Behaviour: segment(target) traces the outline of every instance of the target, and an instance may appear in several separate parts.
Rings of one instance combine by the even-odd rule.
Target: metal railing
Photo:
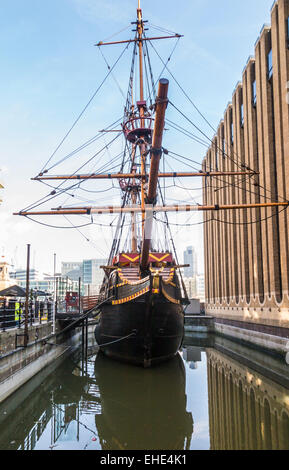
[[[5,331],[9,329],[16,328],[20,328],[24,324],[25,318],[25,302],[9,301],[8,305],[4,302],[0,300],[0,331]],[[28,324],[30,325],[48,322],[52,320],[53,312],[53,302],[34,301],[29,303],[28,320]]]

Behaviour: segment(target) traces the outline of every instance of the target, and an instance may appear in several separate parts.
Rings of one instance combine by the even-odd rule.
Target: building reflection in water
[[[210,444],[212,450],[289,450],[289,392],[287,388],[272,381],[264,375],[233,359],[229,355],[214,349],[207,349],[208,390],[209,398]]]
[[[198,367],[198,362],[202,362],[201,353],[201,349],[200,347],[190,346],[186,346],[188,345],[184,346],[182,351],[183,353],[183,359],[189,364],[189,368],[193,370],[197,369]]]

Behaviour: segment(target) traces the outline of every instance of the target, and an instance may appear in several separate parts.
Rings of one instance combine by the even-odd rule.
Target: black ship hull
[[[100,351],[107,356],[117,360],[145,367],[150,367],[165,361],[175,356],[178,352],[182,343],[184,332],[184,320],[183,309],[181,305],[170,302],[166,299],[160,296],[152,301],[148,293],[143,297],[122,305],[105,304],[101,309],[101,315],[99,324],[95,330],[96,341],[100,346]]]

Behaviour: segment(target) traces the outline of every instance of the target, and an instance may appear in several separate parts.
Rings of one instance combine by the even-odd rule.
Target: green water
[[[81,361],[81,354],[76,354],[66,359],[46,377],[39,375],[24,388],[3,403],[0,408],[0,449],[23,450],[133,450],[138,449],[147,450],[264,449],[289,449],[289,366],[281,359],[277,359],[221,339],[191,336],[186,336],[183,349],[175,359],[156,368],[147,370],[115,362],[102,356],[92,356],[86,361]]]

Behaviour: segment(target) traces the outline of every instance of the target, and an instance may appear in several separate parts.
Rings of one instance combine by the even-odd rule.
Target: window
[[[222,155],[224,159],[226,155],[225,154],[225,140],[224,131],[224,127],[222,127]]]
[[[257,95],[256,84],[256,80],[254,80],[252,84],[252,98],[253,106],[256,107],[257,101]]]
[[[287,19],[287,47],[289,50],[289,16]]]
[[[231,141],[232,146],[234,142],[234,133],[233,118],[233,114],[231,109],[230,116],[230,123],[231,137],[230,135]]]
[[[273,69],[272,54],[272,50],[271,48],[267,56],[267,69],[268,79],[270,80],[272,77],[273,73]]]
[[[243,102],[240,107],[240,118],[241,126],[243,129],[244,125],[244,107]]]
[[[218,148],[218,143],[216,139],[215,142],[215,159],[216,171],[218,171],[219,167],[219,163]]]

